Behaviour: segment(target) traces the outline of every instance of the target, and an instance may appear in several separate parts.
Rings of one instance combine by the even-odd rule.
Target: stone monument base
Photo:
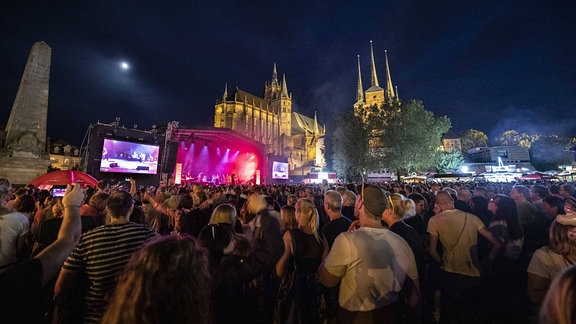
[[[46,174],[51,163],[49,159],[41,158],[32,158],[0,156],[0,178],[5,178],[10,180],[14,186],[27,184],[32,180],[44,174]]]

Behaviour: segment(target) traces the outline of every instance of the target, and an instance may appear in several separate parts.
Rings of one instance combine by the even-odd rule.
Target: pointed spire
[[[398,88],[399,87],[395,86],[395,92],[397,101],[398,100],[400,100],[399,97]]]
[[[282,91],[282,96],[286,96],[287,98],[288,94],[288,93],[286,81],[285,74],[283,74]]]
[[[371,86],[374,87],[379,87],[378,78],[376,72],[374,55],[372,43],[372,40],[370,40],[371,54]]]
[[[228,96],[227,83],[226,81],[225,86],[225,88],[224,93],[222,98],[224,102],[226,100]]]
[[[315,110],[314,121],[314,134],[319,134],[319,130],[318,126],[317,117],[316,111]]]
[[[364,95],[361,76],[360,62],[359,55],[357,56],[358,64],[358,81],[357,88],[356,101],[359,102],[364,102]]]
[[[272,85],[278,85],[277,69],[276,64],[274,61],[273,73],[272,78],[272,82],[271,80]]]
[[[390,100],[396,97],[394,93],[394,88],[392,84],[389,66],[387,52],[387,50],[385,50],[385,54],[386,60],[385,64],[386,68],[386,98]]]

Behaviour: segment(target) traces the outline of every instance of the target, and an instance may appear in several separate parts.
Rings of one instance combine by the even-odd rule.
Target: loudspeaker
[[[144,170],[149,170],[149,166],[137,166],[137,170],[139,171]]]
[[[109,167],[112,168],[119,167],[118,163],[110,163]]]
[[[175,168],[178,150],[178,145],[179,143],[175,141],[168,141],[167,146],[166,153],[164,157],[163,170],[164,173],[173,173]]]

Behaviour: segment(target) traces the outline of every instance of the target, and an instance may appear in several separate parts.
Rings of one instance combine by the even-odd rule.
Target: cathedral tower
[[[379,86],[377,74],[376,69],[374,54],[373,50],[372,41],[370,41],[371,57],[371,87],[366,90],[365,95],[365,101],[367,106],[371,106],[375,105],[379,107],[384,103],[384,89]]]

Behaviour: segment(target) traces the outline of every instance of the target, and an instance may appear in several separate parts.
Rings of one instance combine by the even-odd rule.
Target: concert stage
[[[210,183],[215,184],[232,183],[236,184],[245,183],[265,183],[266,171],[266,148],[263,144],[254,141],[234,131],[227,129],[211,128],[209,129],[175,129],[170,136],[170,142],[168,146],[168,151],[173,151],[177,144],[177,155],[172,152],[167,153],[168,159],[175,156],[174,178],[176,183]]]

